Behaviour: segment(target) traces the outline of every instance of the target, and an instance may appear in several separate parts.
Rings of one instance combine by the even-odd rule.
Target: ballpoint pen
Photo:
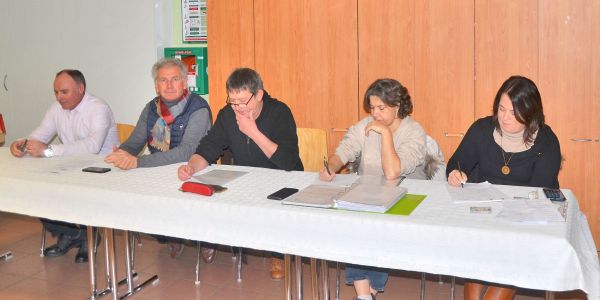
[[[24,142],[19,148],[19,149],[22,153],[23,152],[27,149],[26,148],[28,140],[26,138]]]
[[[328,162],[326,157],[324,155],[324,161],[323,159],[324,166],[329,176],[330,175],[331,177],[331,173],[328,166]]]
[[[460,163],[457,159],[458,171],[459,171],[459,175],[461,178],[460,182],[461,184],[461,188],[464,188],[464,183],[462,179],[462,173],[460,165]]]

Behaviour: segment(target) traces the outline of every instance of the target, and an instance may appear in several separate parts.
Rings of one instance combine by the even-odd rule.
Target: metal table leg
[[[124,299],[133,295],[141,290],[149,284],[153,283],[158,281],[158,277],[156,274],[147,280],[135,287],[133,287],[133,277],[135,273],[132,268],[131,244],[130,235],[129,231],[124,231],[125,256],[126,270],[126,278],[125,278],[127,286],[127,293],[118,299]]]
[[[340,300],[340,286],[341,274],[340,263],[338,262],[336,262],[336,283],[335,296],[335,300]]]
[[[312,299],[319,299],[319,282],[317,274],[317,264],[318,262],[316,258],[310,258],[310,265],[311,279],[311,283]]]
[[[197,252],[197,257],[195,269],[195,284],[198,285],[200,284],[200,278],[199,280],[200,273],[200,269],[201,251],[201,242],[199,241],[196,242]]]
[[[302,274],[302,257],[296,255],[295,258],[295,269],[297,293],[297,300],[301,300],[303,299],[303,295]]]
[[[323,293],[323,298],[324,300],[328,300],[330,299],[329,292],[329,270],[328,265],[326,260],[321,260],[320,268],[321,274],[322,289]]]
[[[291,270],[291,255],[285,253],[284,258],[284,269],[285,273],[284,282],[284,289],[286,297],[286,300],[292,300],[292,296],[291,281],[292,281],[291,276],[292,275]]]

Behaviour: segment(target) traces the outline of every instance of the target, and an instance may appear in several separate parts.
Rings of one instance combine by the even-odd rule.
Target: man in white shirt
[[[106,154],[111,152],[113,146],[118,144],[118,134],[111,109],[104,101],[86,92],[86,83],[83,74],[77,70],[66,69],[57,73],[54,82],[54,92],[57,102],[53,104],[47,112],[40,125],[25,139],[19,139],[11,144],[10,151],[15,157],[22,157],[28,153],[32,156],[49,158],[55,156],[87,154]],[[85,226],[45,219],[41,219],[45,228],[58,238],[57,244],[51,246],[44,250],[45,256],[62,256],[74,247],[80,247],[75,259],[77,263],[87,262],[87,242]],[[50,141],[57,135],[62,144],[50,145]]]

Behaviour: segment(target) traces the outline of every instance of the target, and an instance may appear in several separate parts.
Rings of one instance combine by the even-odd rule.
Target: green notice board
[[[206,47],[180,47],[176,48],[164,48],[164,56],[168,58],[175,57],[181,59],[188,67],[188,87],[189,91],[200,95],[208,94],[208,72],[207,49]]]

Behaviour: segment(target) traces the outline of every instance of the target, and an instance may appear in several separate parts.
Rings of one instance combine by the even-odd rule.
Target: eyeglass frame
[[[248,103],[255,97],[255,94],[252,94],[250,98],[244,103],[234,103],[230,102],[229,94],[227,97],[226,104],[232,107],[233,108],[240,107],[238,108],[243,108],[247,107]]]

